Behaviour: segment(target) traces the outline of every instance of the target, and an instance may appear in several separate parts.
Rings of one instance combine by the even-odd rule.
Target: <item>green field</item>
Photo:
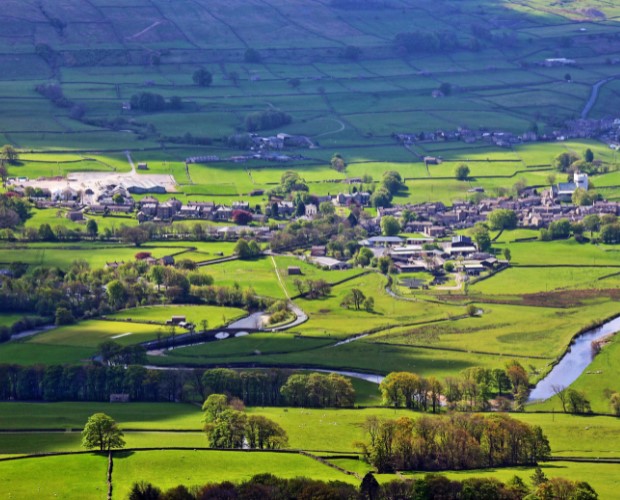
[[[185,316],[187,321],[196,324],[197,328],[201,328],[201,321],[205,318],[208,322],[208,328],[216,328],[224,324],[240,318],[248,314],[241,309],[215,306],[180,306],[171,305],[167,306],[150,306],[123,310],[107,317],[111,320],[120,320],[131,321],[132,323],[151,322],[164,323],[172,318],[172,316]]]
[[[129,345],[156,339],[158,335],[167,336],[167,331],[163,326],[121,322],[91,320],[81,322],[75,325],[64,326],[20,340],[0,345],[0,363],[15,363],[32,365],[37,364],[56,364],[89,362],[91,357],[97,354],[97,346],[104,341],[112,340],[122,345]]]
[[[594,359],[584,372],[570,387],[584,392],[590,401],[593,412],[606,413],[613,413],[610,404],[610,395],[614,392],[620,392],[618,360],[620,356],[620,337],[616,334]],[[556,395],[544,402],[532,405],[531,409],[535,411],[541,410],[546,411],[562,411],[561,403]]]

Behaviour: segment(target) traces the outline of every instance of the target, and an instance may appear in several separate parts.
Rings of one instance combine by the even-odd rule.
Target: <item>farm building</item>
[[[348,269],[351,267],[349,263],[341,261],[328,257],[313,257],[312,262],[321,267],[325,268],[329,270],[337,270]]]
[[[139,164],[138,162],[137,169],[140,170],[148,170],[148,164],[145,162],[140,162]]]
[[[84,220],[83,212],[79,211],[71,211],[66,214],[66,218],[70,220],[75,222]]]
[[[301,275],[303,274],[299,266],[289,266],[287,269],[287,273],[289,276],[296,275]]]

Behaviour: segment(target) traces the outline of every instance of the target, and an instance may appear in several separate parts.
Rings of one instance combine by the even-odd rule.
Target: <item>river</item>
[[[592,342],[614,333],[620,330],[620,316],[605,323],[601,326],[585,332],[575,338],[569,349],[560,361],[555,365],[547,376],[539,382],[529,396],[529,402],[545,400],[551,397],[555,394],[554,387],[568,387],[584,372],[593,359]]]

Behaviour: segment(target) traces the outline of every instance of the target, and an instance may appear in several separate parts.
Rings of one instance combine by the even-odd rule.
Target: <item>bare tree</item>
[[[555,385],[555,384],[551,386],[552,390],[556,396],[557,396],[561,403],[562,404],[563,412],[566,413],[566,407],[567,395],[565,390],[565,386],[559,385]]]

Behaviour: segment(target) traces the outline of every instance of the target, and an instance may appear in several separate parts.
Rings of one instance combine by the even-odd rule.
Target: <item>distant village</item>
[[[548,133],[538,133],[534,131],[527,131],[521,134],[515,134],[510,132],[474,130],[464,127],[460,127],[455,130],[439,130],[414,133],[397,133],[392,135],[397,141],[406,146],[410,146],[416,143],[425,143],[459,141],[469,144],[478,143],[484,143],[504,148],[510,148],[521,143],[536,142],[565,141],[572,139],[597,139],[605,143],[611,148],[616,150],[620,148],[620,118],[607,118],[603,119],[578,119],[566,121],[562,128]]]

